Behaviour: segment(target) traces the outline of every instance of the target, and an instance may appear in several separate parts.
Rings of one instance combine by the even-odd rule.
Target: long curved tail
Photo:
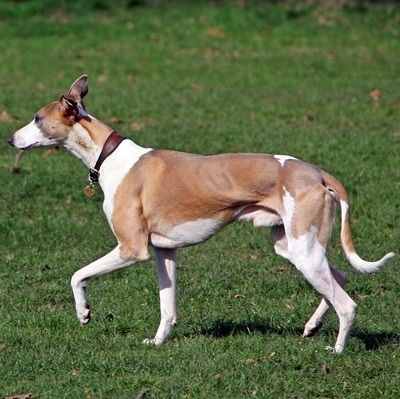
[[[324,171],[322,176],[326,187],[337,196],[340,202],[341,210],[341,240],[343,249],[347,259],[354,269],[362,273],[369,273],[376,272],[384,263],[395,255],[395,253],[391,252],[387,254],[378,261],[365,261],[358,255],[353,245],[350,227],[350,215],[349,202],[346,191],[339,181],[325,172]]]

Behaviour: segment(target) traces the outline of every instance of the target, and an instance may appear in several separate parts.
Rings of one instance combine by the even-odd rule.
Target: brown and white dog
[[[85,74],[73,83],[67,95],[39,110],[31,123],[17,131],[9,140],[10,145],[25,150],[40,146],[56,145],[63,146],[83,161],[90,170],[88,194],[92,194],[94,182],[98,181],[104,193],[104,212],[119,244],[110,253],[77,271],[71,280],[78,318],[83,325],[90,321],[90,309],[85,294],[87,282],[92,278],[127,267],[135,263],[149,258],[148,245],[153,246],[156,257],[160,295],[161,321],[154,339],[144,341],[158,345],[166,342],[177,319],[176,279],[177,249],[204,242],[228,224],[237,221],[252,221],[255,227],[270,227],[275,252],[290,261],[323,297],[322,302],[305,326],[303,336],[312,336],[321,326],[328,310],[332,305],[339,317],[340,329],[334,348],[327,347],[338,354],[344,350],[356,312],[357,305],[342,288],[347,278],[343,273],[329,265],[326,253],[333,225],[337,202],[341,207],[341,239],[344,252],[351,265],[361,273],[376,272],[395,253],[389,253],[377,262],[365,262],[357,254],[352,243],[350,228],[349,201],[343,186],[333,177],[316,167],[289,156],[258,154],[228,154],[205,156],[172,151],[143,148],[119,135],[108,126],[86,113],[82,100],[88,91],[88,80]]]

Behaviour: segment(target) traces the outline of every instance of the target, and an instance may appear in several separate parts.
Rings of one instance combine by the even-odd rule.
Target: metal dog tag
[[[84,193],[86,197],[90,198],[94,196],[95,194],[95,190],[94,186],[86,186],[84,189]]]

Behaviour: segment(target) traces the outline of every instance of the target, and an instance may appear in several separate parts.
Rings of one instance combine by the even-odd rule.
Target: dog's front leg
[[[115,271],[129,266],[136,262],[134,260],[121,258],[119,246],[103,257],[77,271],[73,276],[71,280],[71,284],[75,300],[77,316],[81,324],[87,324],[90,320],[90,308],[86,298],[86,288],[87,282],[91,279],[113,271]]]
[[[156,257],[159,283],[160,306],[161,316],[161,321],[154,339],[145,339],[143,343],[150,344],[161,345],[167,341],[170,334],[177,321],[177,249],[168,249],[154,248]]]

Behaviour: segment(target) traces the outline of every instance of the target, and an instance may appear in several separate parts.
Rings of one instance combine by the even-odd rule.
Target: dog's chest
[[[114,211],[115,195],[124,178],[140,158],[143,155],[152,149],[146,149],[138,146],[130,140],[124,140],[119,146],[117,150],[108,157],[104,162],[101,169],[99,181],[103,191],[104,195],[103,209],[105,214],[112,229],[114,230],[112,224],[112,215]]]

